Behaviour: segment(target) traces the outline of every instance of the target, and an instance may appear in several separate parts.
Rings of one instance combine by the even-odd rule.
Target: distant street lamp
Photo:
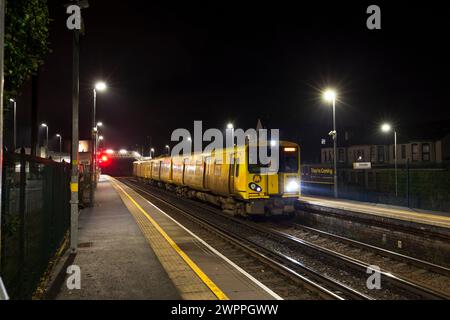
[[[329,134],[333,139],[333,148],[334,168],[334,197],[338,199],[338,187],[337,164],[337,141],[336,118],[336,103],[337,95],[335,91],[329,89],[324,92],[323,97],[325,101],[330,102],[332,103],[333,111],[333,131]]]
[[[57,134],[56,137],[59,138],[59,147],[60,161],[61,163],[62,157],[62,136],[59,134]]]
[[[43,123],[42,122],[41,127],[42,127],[46,129],[46,143],[45,147],[46,151],[46,157],[48,157],[49,149],[49,128],[47,124]]]
[[[13,130],[14,130],[13,137],[13,153],[17,152],[16,151],[17,145],[17,130],[16,128],[17,120],[16,116],[17,112],[17,104],[16,100],[12,99],[10,99],[10,102],[13,103],[13,108],[14,116],[13,114],[14,119]]]
[[[167,150],[168,151],[168,155],[170,155],[170,150],[171,152],[170,147],[171,146],[167,145],[165,147]]]
[[[153,148],[151,148],[150,153],[150,158],[153,158],[154,157],[155,149]]]
[[[97,150],[98,124],[104,125],[101,123],[97,123],[96,120],[97,96],[97,92],[102,92],[106,90],[107,86],[105,82],[97,82],[93,90],[94,99],[93,100],[92,126],[92,141],[91,170],[91,182],[90,197],[91,205],[94,206],[94,189],[97,184]]]
[[[59,134],[57,134],[56,137],[59,138],[59,152],[62,153],[62,136]]]
[[[398,170],[397,151],[397,131],[393,129],[391,125],[387,123],[386,123],[381,126],[381,131],[384,133],[389,133],[393,131],[394,131],[394,153],[395,173],[395,189],[396,197],[398,197]]]

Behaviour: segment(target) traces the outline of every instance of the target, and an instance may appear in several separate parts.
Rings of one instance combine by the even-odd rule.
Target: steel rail
[[[345,237],[334,234],[321,230],[301,225],[297,223],[293,223],[286,226],[292,226],[297,229],[301,229],[315,233],[341,242],[346,243],[352,246],[377,252],[382,255],[390,257],[410,264],[419,267],[432,271],[445,276],[450,276],[450,268],[423,260],[409,256],[393,251],[382,248],[369,244]]]

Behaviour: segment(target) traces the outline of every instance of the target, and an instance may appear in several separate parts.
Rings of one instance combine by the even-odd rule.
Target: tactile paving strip
[[[133,216],[150,245],[172,281],[179,291],[183,299],[188,300],[216,300],[217,298],[213,293],[206,285],[188,265],[147,218],[132,202],[116,184],[120,182],[113,182],[112,184],[118,193],[130,212]]]

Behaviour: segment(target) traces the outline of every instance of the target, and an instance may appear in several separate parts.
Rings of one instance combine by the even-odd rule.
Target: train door
[[[188,159],[186,158],[187,159],[183,159],[182,180],[182,184],[185,185],[186,185],[185,176],[186,178],[186,166]]]
[[[237,163],[236,158],[237,160],[236,153],[237,152],[233,152],[229,157],[229,194],[234,194],[235,190],[235,176]]]

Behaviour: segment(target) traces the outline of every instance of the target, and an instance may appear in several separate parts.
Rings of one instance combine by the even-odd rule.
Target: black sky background
[[[98,78],[108,82],[109,90],[99,95],[97,118],[105,123],[104,133],[108,146],[115,148],[131,148],[139,145],[152,146],[162,152],[175,128],[192,128],[194,120],[203,120],[205,127],[223,128],[230,121],[240,128],[255,127],[258,118],[262,118],[264,126],[281,129],[283,138],[301,142],[305,158],[315,159],[322,138],[331,130],[331,108],[320,99],[320,89],[331,86],[338,90],[340,99],[337,110],[339,128],[355,126],[362,127],[368,135],[381,135],[377,132],[380,122],[387,120],[403,128],[449,119],[449,85],[448,12],[437,2],[418,5],[411,2],[395,1],[395,5],[382,2],[321,2],[316,5],[305,2],[250,2],[246,4],[229,2],[215,3],[91,0],[89,9],[83,11],[86,28],[81,55],[81,135],[86,139],[89,135],[90,111],[92,107],[92,86]],[[39,119],[49,123],[51,137],[58,132],[70,138],[71,108],[72,34],[66,28],[64,2],[52,0],[50,6],[52,18],[50,44],[52,50],[41,70],[39,84]],[[28,144],[29,126],[30,85],[26,84],[19,99],[20,143]],[[382,30],[371,31],[366,28],[366,10],[369,4],[378,4],[382,11]]]

